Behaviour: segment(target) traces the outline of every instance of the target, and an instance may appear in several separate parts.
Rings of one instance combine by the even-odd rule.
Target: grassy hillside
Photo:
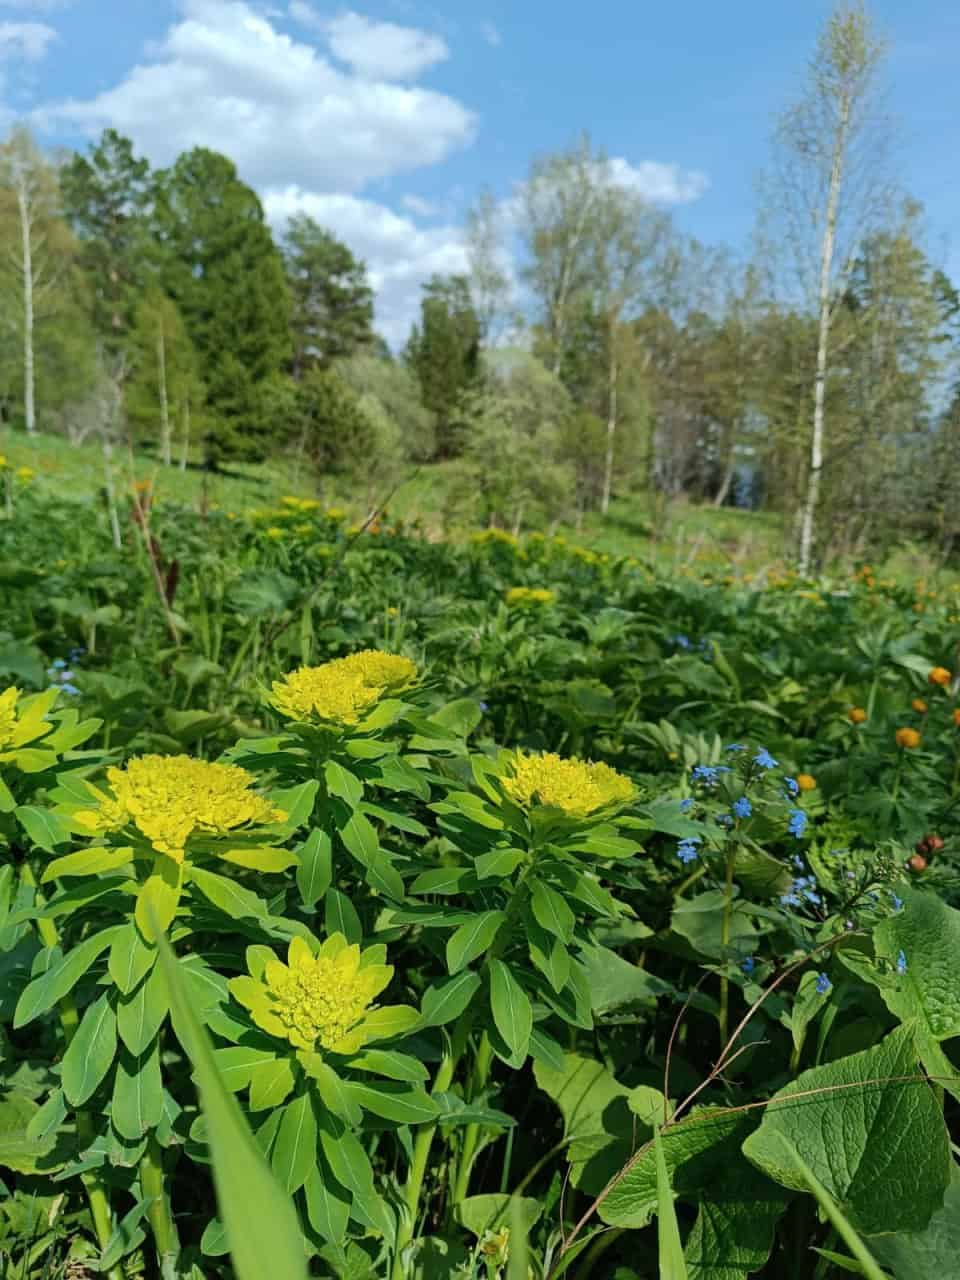
[[[640,496],[615,500],[608,518],[591,513],[579,529],[561,525],[556,531],[599,552],[639,555],[676,569],[695,566],[703,572],[757,572],[778,563],[783,555],[780,517],[768,514],[676,504],[665,519],[660,537],[653,540],[646,501]],[[373,504],[387,495],[350,490],[338,476],[319,483],[310,469],[286,458],[263,464],[232,463],[224,474],[211,475],[192,462],[186,469],[162,467],[150,454],[116,450],[113,456],[114,478],[119,491],[137,481],[152,480],[157,499],[243,512],[276,504],[283,495],[319,496],[326,504],[344,506],[355,520],[363,519]],[[29,467],[33,473],[32,484],[83,500],[93,497],[105,484],[105,461],[99,444],[72,445],[59,436],[38,435],[30,439],[8,429],[0,431],[0,451],[11,468]],[[462,538],[472,530],[451,500],[452,469],[447,463],[412,470],[389,501],[393,514],[408,521],[420,520],[430,537]]]

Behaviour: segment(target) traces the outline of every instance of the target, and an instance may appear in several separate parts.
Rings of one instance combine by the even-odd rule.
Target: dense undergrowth
[[[361,530],[310,500],[291,498],[254,517],[125,503],[123,549],[115,551],[104,513],[22,489],[0,533],[0,1164],[0,1273],[8,1280],[61,1275],[243,1277],[242,1242],[269,1229],[218,1204],[210,1163],[218,1120],[198,1106],[196,1040],[176,999],[178,981],[209,1035],[214,1061],[298,1218],[309,1274],[347,1278],[570,1277],[823,1278],[852,1271],[907,1280],[950,1274],[960,1222],[953,1149],[960,1005],[957,844],[960,779],[956,592],[880,580],[868,566],[833,590],[784,575],[747,581],[674,576],[553,538],[487,532],[460,546],[425,541],[387,517]],[[162,932],[175,953],[173,981],[157,959]]]

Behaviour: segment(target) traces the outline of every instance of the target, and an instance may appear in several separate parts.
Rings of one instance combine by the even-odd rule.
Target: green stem
[[[705,875],[708,869],[707,865],[703,864],[688,875],[674,891],[674,897],[676,898],[680,896],[690,887]]]
[[[905,748],[899,748],[899,755],[891,795],[891,802],[895,804],[898,796],[905,757]]]
[[[398,1230],[392,1276],[394,1280],[404,1280],[408,1273],[403,1254],[414,1238],[419,1206],[428,1158],[433,1139],[438,1129],[438,1125],[424,1125],[419,1129],[413,1151],[413,1156],[404,1190],[405,1211]],[[452,1051],[444,1055],[433,1083],[432,1094],[444,1092],[450,1087],[457,1060]]]
[[[112,1215],[107,1191],[96,1169],[81,1175],[81,1182],[85,1189],[97,1240],[101,1249],[105,1248],[113,1233]],[[79,1025],[79,1014],[71,993],[59,1001],[59,1018],[66,1048],[72,1040]],[[75,1115],[77,1137],[81,1148],[87,1147],[95,1138],[94,1127],[89,1113],[78,1110]],[[35,923],[42,942],[48,949],[57,946],[60,940],[57,928],[51,919],[38,919]],[[39,905],[43,900],[37,889],[37,882],[29,862],[24,861],[20,871],[22,883],[35,890],[35,900]],[[106,1273],[108,1280],[124,1280],[123,1269],[118,1263]]]
[[[597,1238],[586,1252],[583,1261],[576,1274],[576,1280],[589,1280],[596,1275],[594,1268],[598,1260],[606,1251],[624,1232],[626,1228],[614,1228],[603,1233]]]
[[[153,1233],[159,1261],[161,1276],[175,1275],[179,1246],[175,1227],[166,1193],[161,1147],[152,1133],[139,1167],[142,1194],[145,1199],[153,1199],[146,1214]]]
[[[480,1124],[475,1122],[468,1125],[465,1130],[454,1190],[453,1202],[456,1206],[466,1197],[472,1162],[475,1156],[480,1132]],[[471,1079],[470,1100],[474,1099],[486,1085],[493,1059],[493,1048],[488,1034],[484,1031],[477,1054]]]
[[[727,852],[723,912],[721,926],[721,945],[723,960],[726,965],[727,959],[726,952],[729,944],[731,929],[736,851],[735,846]],[[721,1046],[726,1045],[728,1038],[729,1012],[729,978],[721,974],[719,1024]]]

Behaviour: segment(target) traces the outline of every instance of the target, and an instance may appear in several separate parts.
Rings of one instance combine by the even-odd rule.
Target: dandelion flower
[[[633,783],[605,764],[564,758],[552,753],[530,754],[517,750],[508,761],[509,772],[503,776],[503,787],[507,795],[524,809],[542,806],[559,809],[569,817],[585,818],[599,811],[627,804],[635,794]]]

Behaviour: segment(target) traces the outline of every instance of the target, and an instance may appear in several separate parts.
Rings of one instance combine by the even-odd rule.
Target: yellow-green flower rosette
[[[377,650],[365,650],[318,666],[302,667],[273,683],[269,701],[284,718],[299,724],[316,725],[342,733],[359,727],[382,701],[406,690],[416,682],[418,674],[415,664],[409,658]]]
[[[380,944],[362,950],[359,944],[350,944],[342,933],[334,933],[314,952],[304,939],[295,936],[289,944],[286,963],[264,955],[265,948],[248,949],[248,974],[230,980],[229,989],[235,1000],[246,1008],[257,1028],[297,1049],[305,1066],[313,1055],[353,1056],[371,1042],[392,1038],[409,1030],[419,1020],[415,1009],[402,1005],[375,1007],[373,1002],[389,983],[395,970],[383,962],[387,950]]]
[[[582,820],[608,815],[631,802],[635,795],[633,783],[606,764],[583,761],[575,758],[565,758],[553,753],[531,753],[518,750],[506,753],[502,759],[501,786],[508,799],[528,814],[542,808],[556,811],[567,819]]]
[[[136,911],[137,924],[148,939],[154,936],[152,912],[158,927],[165,928],[174,916],[187,869],[198,857],[211,856],[266,872],[281,871],[297,862],[293,853],[262,843],[287,832],[276,830],[287,821],[287,814],[254,789],[255,777],[240,766],[200,760],[187,756],[147,755],[131,759],[125,766],[108,768],[106,790],[85,782],[91,801],[90,806],[71,806],[70,815],[75,831],[95,838],[95,845],[55,860],[46,870],[43,881],[115,871],[137,860],[149,863],[148,873],[139,890]]]

